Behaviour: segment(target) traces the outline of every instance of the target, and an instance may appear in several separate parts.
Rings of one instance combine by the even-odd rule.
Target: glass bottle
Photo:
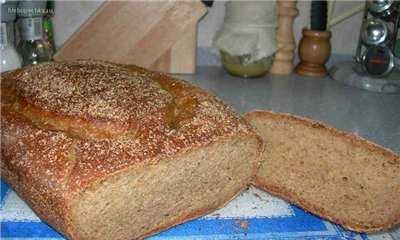
[[[13,70],[21,67],[22,63],[20,55],[18,53],[14,47],[13,42],[14,44],[13,38],[14,40],[14,23],[12,22],[2,22],[1,25],[0,45],[1,53],[1,72],[3,72]]]
[[[50,61],[52,58],[52,51],[44,41],[43,38],[43,19],[40,15],[40,17],[34,17],[20,18],[18,22],[21,36],[21,40],[17,48],[22,57],[23,61],[23,66],[33,64],[37,64],[41,62]]]
[[[49,47],[52,51],[54,53],[56,49],[55,50],[54,34],[52,18],[54,15],[54,2],[53,0],[49,0],[47,1],[46,12],[43,19],[43,26],[44,36],[44,40]]]

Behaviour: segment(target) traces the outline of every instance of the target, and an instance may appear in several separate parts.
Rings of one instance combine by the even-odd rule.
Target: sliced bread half
[[[263,111],[254,111],[246,115],[247,120],[254,126],[263,139],[266,145],[263,155],[263,163],[255,179],[254,184],[311,212],[354,231],[363,232],[372,232],[390,228],[400,222],[400,157],[393,152],[355,135],[340,131],[319,122],[286,114]]]

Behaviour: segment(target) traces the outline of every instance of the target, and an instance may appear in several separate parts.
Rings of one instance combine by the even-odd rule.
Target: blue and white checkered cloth
[[[389,234],[383,234],[372,236],[347,231],[339,226],[323,220],[298,208],[255,188],[251,187],[248,191],[244,192],[222,209],[204,217],[181,224],[149,238],[153,240],[165,240],[180,239],[184,240],[235,239],[287,239],[305,239],[309,240],[320,239],[330,240],[343,239],[360,239],[387,240],[392,239]],[[62,235],[41,221],[23,201],[9,187],[5,182],[1,181],[0,217],[1,221],[1,239],[28,240],[36,239],[40,240],[47,239],[63,239]]]

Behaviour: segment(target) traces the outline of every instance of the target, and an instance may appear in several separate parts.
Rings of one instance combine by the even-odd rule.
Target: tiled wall
[[[56,35],[56,45],[59,46],[93,13],[97,7],[101,5],[101,1],[56,1],[56,14],[54,20]],[[343,54],[352,55],[357,44],[358,34],[361,22],[362,14],[360,13],[332,28],[333,35],[332,38],[332,52],[335,54]],[[224,17],[225,5],[225,1],[217,1],[207,14],[201,21],[199,25],[198,38],[198,46],[207,49],[212,47],[212,40],[215,33],[220,27],[223,22]],[[298,1],[298,8],[300,13],[295,22],[294,30],[297,42],[301,36],[301,29],[309,24],[309,13],[310,1]],[[362,3],[362,1],[349,1],[337,0],[333,16],[342,14],[347,10],[357,5]]]

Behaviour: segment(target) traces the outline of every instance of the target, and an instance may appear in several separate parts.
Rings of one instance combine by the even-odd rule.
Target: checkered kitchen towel
[[[225,207],[207,216],[174,227],[150,238],[152,240],[165,240],[180,239],[184,240],[227,239],[305,239],[309,240],[322,239],[330,240],[339,239],[358,239],[391,240],[390,234],[383,234],[372,236],[346,231],[340,227],[331,223],[325,221],[298,208],[255,188],[251,187],[249,190],[243,193]],[[24,202],[9,187],[5,182],[1,181],[1,197],[0,208],[1,230],[1,239],[36,239],[40,240],[47,239],[64,239],[61,235],[40,220]]]

